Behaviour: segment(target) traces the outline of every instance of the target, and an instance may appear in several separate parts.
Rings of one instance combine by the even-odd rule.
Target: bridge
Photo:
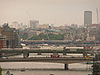
[[[1,50],[0,48],[0,53],[22,53],[26,51],[26,52],[31,53],[40,53],[38,52],[45,53],[56,53],[54,52],[59,53],[65,53],[63,52],[68,53],[82,53],[86,52],[87,53],[91,53],[93,51],[91,50],[79,49],[75,49],[71,51],[70,49],[58,49],[60,50],[54,49],[47,49],[33,48],[29,49],[17,48],[2,48]]]
[[[32,57],[26,58],[18,57],[10,58],[12,57],[8,58],[0,58],[0,62],[45,62],[58,63],[70,64],[73,63],[78,63],[92,61],[93,59],[94,58],[90,58],[78,57],[61,57],[57,58],[45,57]]]
[[[80,49],[81,48],[73,50],[67,49],[47,49],[33,48],[29,49],[15,48],[2,48],[4,49],[0,49],[0,53],[4,53],[7,54],[8,53],[13,54],[14,53],[23,54],[23,57],[18,57],[20,58],[15,57],[11,58],[12,57],[4,58],[0,58],[0,62],[46,62],[57,63],[61,63],[65,64],[64,67],[65,70],[69,69],[68,68],[68,64],[73,63],[87,62],[92,61],[92,58],[89,57],[89,58],[84,57],[88,54],[92,54],[94,53],[90,50]],[[58,53],[56,54],[61,53],[65,54],[70,53],[79,54],[83,54],[83,57],[60,57],[62,56],[58,57],[49,57],[51,56],[47,57],[49,56],[41,57],[29,57],[30,52],[31,53],[54,53],[52,54]]]
[[[64,67],[65,70],[68,70],[68,64],[75,63],[80,63],[83,62],[81,63],[86,62],[93,61],[93,58],[89,58],[79,57],[61,57],[57,58],[45,57],[34,57],[24,58],[18,57],[20,58],[0,58],[0,62],[44,62],[57,63],[61,63],[65,64]]]
[[[83,54],[84,57],[88,55],[86,54],[92,54],[93,56],[94,52],[93,54],[93,50],[77,49],[72,50],[74,49],[70,50],[72,49],[47,49],[33,48],[29,49],[15,48],[2,48],[4,49],[0,49],[0,53],[3,53],[1,54],[6,53],[7,54],[8,53],[12,54],[11,53],[23,54],[23,57],[28,57],[29,55],[29,53],[39,53],[37,54],[46,53],[63,53],[63,55],[70,54],[68,53],[72,54],[70,53],[75,54]]]
[[[67,44],[65,45],[70,45],[71,44],[84,46],[87,45],[100,45],[100,41],[74,41],[60,40],[22,40],[21,43],[28,44],[28,45],[31,44],[47,44],[51,45],[49,44],[61,45],[61,44],[63,45]]]

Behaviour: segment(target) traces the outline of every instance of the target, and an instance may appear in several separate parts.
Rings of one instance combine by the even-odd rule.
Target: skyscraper
[[[92,24],[92,11],[84,11],[84,25],[87,26]]]

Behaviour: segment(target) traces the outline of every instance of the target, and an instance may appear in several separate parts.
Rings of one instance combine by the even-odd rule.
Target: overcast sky
[[[96,8],[100,8],[100,0],[0,0],[0,24],[1,24],[5,22],[12,23],[10,22],[16,21],[26,23],[28,23],[30,19],[35,19],[40,21],[40,24],[44,24],[47,23],[59,25],[68,24],[83,24],[84,12],[85,11],[89,10],[93,12],[93,23],[96,23]]]

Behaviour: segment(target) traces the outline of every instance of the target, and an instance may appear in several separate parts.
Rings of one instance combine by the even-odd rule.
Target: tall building
[[[92,11],[84,11],[84,24],[85,26],[92,25]]]
[[[39,21],[37,20],[30,20],[30,28],[34,29],[34,27],[35,29],[38,24],[39,26]]]

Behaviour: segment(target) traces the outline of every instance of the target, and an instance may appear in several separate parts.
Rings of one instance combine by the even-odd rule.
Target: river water
[[[51,63],[37,62],[0,62],[0,65],[3,69],[3,73],[2,71],[3,75],[5,75],[5,74],[9,68],[9,71],[14,75],[51,75],[49,74],[58,75],[87,75],[91,73],[90,69],[91,67],[91,65],[87,65],[83,63],[79,63],[69,64],[69,70],[68,71],[66,70],[65,72],[64,68],[64,64],[56,63]],[[25,69],[24,70],[24,71],[21,70]]]

